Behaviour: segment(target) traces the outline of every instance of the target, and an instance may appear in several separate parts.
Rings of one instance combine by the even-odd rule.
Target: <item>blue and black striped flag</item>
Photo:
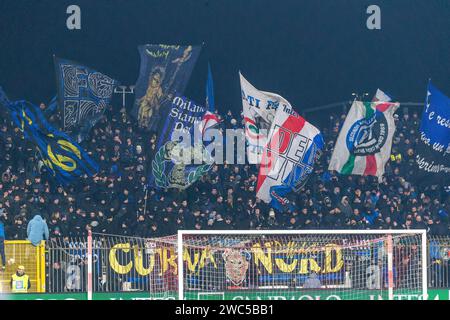
[[[13,102],[4,100],[3,105],[7,107],[14,123],[22,132],[25,139],[32,141],[38,150],[43,161],[51,175],[62,185],[67,185],[75,179],[85,175],[92,176],[98,172],[98,166],[90,157],[73,139],[63,132],[56,129],[48,122],[39,107],[26,101],[17,101]]]

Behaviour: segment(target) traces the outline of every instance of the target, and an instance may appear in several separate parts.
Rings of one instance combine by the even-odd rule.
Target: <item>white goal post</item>
[[[177,240],[178,286],[178,298],[197,300],[203,299],[264,300],[284,299],[288,300],[319,299],[377,300],[382,299],[392,300],[402,295],[411,295],[420,296],[422,300],[427,300],[427,243],[425,230],[200,230],[179,230]]]

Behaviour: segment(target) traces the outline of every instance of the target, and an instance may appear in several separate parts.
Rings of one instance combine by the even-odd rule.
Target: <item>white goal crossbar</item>
[[[178,262],[178,296],[179,300],[184,300],[185,285],[184,280],[184,270],[183,251],[184,247],[183,236],[187,235],[200,236],[212,235],[216,236],[221,235],[225,236],[236,235],[244,236],[249,235],[255,236],[259,235],[263,236],[268,235],[379,235],[387,235],[387,257],[388,263],[389,299],[393,300],[393,287],[392,283],[393,273],[392,267],[393,263],[392,244],[392,236],[406,234],[413,235],[421,237],[420,245],[421,249],[421,268],[422,274],[421,278],[422,294],[423,300],[427,300],[427,249],[426,230],[179,230],[177,240]],[[216,294],[224,294],[221,292]]]

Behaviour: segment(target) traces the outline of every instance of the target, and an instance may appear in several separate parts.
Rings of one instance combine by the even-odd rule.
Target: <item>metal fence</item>
[[[7,293],[11,291],[10,281],[12,276],[20,265],[24,266],[26,274],[29,276],[31,286],[27,291],[31,293],[36,293],[45,292],[45,286],[44,277],[45,271],[44,242],[42,241],[40,245],[34,246],[29,240],[8,240],[4,242],[6,261],[3,262],[6,268],[0,272],[0,292]]]
[[[46,252],[46,265],[47,269],[46,276],[46,291],[51,293],[68,292],[87,292],[87,238],[72,238],[70,239],[58,239],[50,241],[47,241]]]
[[[429,288],[450,288],[450,262],[449,264],[450,256],[450,236],[440,237],[432,236],[428,236],[428,284]]]
[[[148,239],[128,237],[93,234],[92,245],[92,274],[93,292],[142,291],[146,291],[156,296],[177,291],[177,267],[175,238],[171,237],[156,239]],[[86,237],[77,239],[67,239],[48,242],[47,251],[47,291],[51,293],[68,292],[87,292],[87,251],[88,246]]]
[[[92,275],[93,283],[93,292],[145,291],[154,297],[163,297],[177,292],[178,271],[177,265],[176,236],[154,239],[148,239],[118,236],[94,234],[93,239]],[[70,292],[87,292],[87,238],[74,238],[47,242],[46,273],[47,292],[53,293]],[[450,288],[450,236],[442,237],[434,237],[428,236],[428,288]]]

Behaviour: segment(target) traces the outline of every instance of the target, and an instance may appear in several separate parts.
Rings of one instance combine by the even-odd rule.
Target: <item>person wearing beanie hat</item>
[[[31,283],[28,275],[25,274],[25,268],[23,265],[19,265],[17,270],[15,274],[13,274],[10,281],[11,291],[14,293],[27,293],[31,286]]]

